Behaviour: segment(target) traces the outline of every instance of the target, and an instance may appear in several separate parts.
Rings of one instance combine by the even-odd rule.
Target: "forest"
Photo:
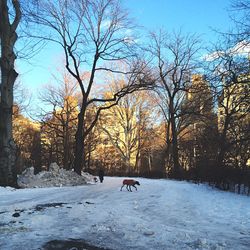
[[[139,176],[153,178],[168,178],[208,183],[224,190],[229,190],[240,193],[245,187],[250,195],[250,36],[250,0],[230,1],[229,12],[235,27],[226,33],[218,33],[218,41],[205,48],[200,35],[178,31],[171,32],[161,29],[148,32],[143,39],[139,28],[133,21],[120,0],[59,0],[51,1],[45,0],[17,1],[1,0],[0,5],[1,76],[0,91],[0,186],[17,186],[17,175],[32,165],[37,173],[48,170],[50,164],[56,162],[61,168],[74,171],[80,175],[82,171],[96,175],[101,168],[108,176]],[[32,113],[25,87],[19,79],[15,66],[15,59],[26,60],[39,50],[42,54],[44,44],[55,44],[60,50],[63,56],[59,68],[49,84],[45,85],[39,94],[39,109]],[[17,42],[21,42],[25,49],[18,51]]]

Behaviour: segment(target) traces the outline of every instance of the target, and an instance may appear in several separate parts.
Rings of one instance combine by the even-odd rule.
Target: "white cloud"
[[[215,60],[221,57],[225,54],[223,51],[215,51],[215,52],[208,54],[207,53],[204,57],[203,55],[203,60],[208,61],[208,62],[211,61]]]
[[[99,28],[104,29],[108,29],[111,25],[111,20],[105,20],[101,23],[101,27]]]
[[[238,43],[231,49],[228,51],[231,52],[232,54],[239,55],[248,55],[250,52],[250,42],[244,40]]]
[[[211,61],[215,60],[223,56],[224,55],[228,54],[233,56],[235,55],[248,56],[250,53],[250,42],[243,40],[235,45],[235,46],[231,48],[226,51],[216,51],[209,54],[207,54],[203,56],[203,60],[208,61],[208,62]]]

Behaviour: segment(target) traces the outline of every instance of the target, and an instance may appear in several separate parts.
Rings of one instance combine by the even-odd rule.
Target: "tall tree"
[[[197,68],[196,56],[200,48],[198,38],[193,35],[183,35],[180,33],[174,33],[172,37],[164,32],[160,31],[157,35],[156,33],[151,34],[151,44],[149,50],[154,59],[154,62],[156,62],[155,71],[158,85],[157,92],[161,98],[161,106],[167,121],[167,134],[166,138],[168,146],[171,146],[172,151],[173,167],[171,172],[172,178],[180,178],[181,172],[179,161],[178,136],[181,106],[184,97],[190,83],[191,72],[194,72]]]
[[[122,7],[119,0],[81,0],[77,1],[69,0],[58,0],[54,1],[42,0],[38,0],[39,7],[35,12],[31,5],[31,11],[27,8],[30,21],[46,29],[38,34],[32,36],[54,42],[62,48],[65,56],[65,66],[69,73],[74,77],[80,88],[82,96],[75,140],[74,171],[81,175],[81,170],[85,165],[84,141],[95,125],[102,110],[104,110],[117,104],[118,100],[126,94],[146,85],[142,84],[142,72],[137,69],[141,64],[135,63],[136,69],[130,70],[130,79],[128,85],[114,94],[113,98],[99,98],[99,95],[94,96],[94,89],[98,80],[97,73],[102,72],[125,73],[116,68],[116,62],[121,61],[128,64],[129,60],[135,57],[134,41],[130,34],[132,26],[127,13]],[[87,112],[89,107],[93,106],[93,104],[97,107],[95,115],[87,128],[85,123]],[[89,72],[89,78],[83,80],[81,76],[84,68]],[[139,75],[140,81],[139,85],[137,80]],[[108,107],[107,102],[111,103]]]
[[[142,98],[140,98],[140,93],[134,93],[125,97],[115,106],[103,113],[103,115],[100,120],[100,125],[101,129],[107,137],[105,137],[106,141],[108,137],[108,139],[117,152],[121,161],[123,166],[125,167],[124,172],[130,174],[135,171],[136,159],[136,154],[138,149],[139,143],[138,137],[139,135],[138,117],[140,109],[142,105]],[[116,86],[111,87],[111,92],[109,92],[105,95],[113,95],[112,92],[116,92],[116,88],[120,88],[122,84],[125,85],[125,80],[120,80]]]
[[[12,186],[16,186],[15,155],[16,151],[15,146],[13,139],[12,132],[12,118],[13,96],[13,87],[18,74],[15,69],[15,65],[14,65],[16,57],[14,50],[14,47],[18,37],[16,31],[20,21],[21,17],[20,4],[18,0],[6,1],[8,0],[0,0],[0,36],[1,48],[0,67],[1,71],[0,96],[0,167],[0,185],[6,186],[8,185]],[[13,8],[14,13],[10,13]]]
[[[49,165],[51,162],[56,160],[58,164],[62,165],[65,169],[69,169],[72,165],[72,159],[73,145],[77,116],[79,112],[77,94],[77,84],[73,81],[71,76],[65,71],[62,76],[62,80],[55,78],[56,82],[59,83],[59,86],[47,85],[40,94],[40,99],[42,103],[51,107],[52,111],[43,111],[42,118],[42,127],[43,149],[45,151],[44,155],[47,163],[48,161]],[[48,151],[50,152],[48,155]],[[53,156],[54,154],[55,158]]]
[[[244,43],[239,43],[233,39],[231,35],[225,36],[221,42],[214,50],[210,57],[209,65],[211,72],[212,70],[211,79],[213,80],[218,102],[218,114],[219,142],[218,163],[218,167],[223,167],[228,159],[227,152],[234,148],[233,144],[239,145],[239,140],[232,137],[234,129],[244,120],[249,123],[249,109],[250,105],[249,94],[249,83],[250,85],[249,72],[250,72],[248,55],[244,49],[248,46]],[[239,132],[242,129],[238,129]]]
[[[38,162],[37,159],[39,158],[39,154],[38,149],[40,144],[39,135],[40,131],[40,127],[39,123],[36,123],[25,117],[20,113],[19,112],[20,109],[16,103],[14,107],[13,122],[13,136],[16,146],[17,153],[16,154],[17,160],[16,158],[16,163],[17,173],[21,173],[24,169],[24,166],[28,167],[33,165],[35,168],[39,168],[38,164],[35,167],[34,163]],[[38,154],[36,155],[31,153],[31,152],[35,147],[35,150]],[[36,160],[35,162],[32,160]]]

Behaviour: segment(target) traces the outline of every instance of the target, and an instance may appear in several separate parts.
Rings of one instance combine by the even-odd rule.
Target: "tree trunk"
[[[38,131],[34,133],[33,142],[32,141],[31,155],[32,163],[34,167],[34,174],[37,174],[42,171],[41,160],[41,135],[39,131]]]
[[[69,141],[69,135],[68,122],[66,122],[66,124],[64,128],[62,129],[64,130],[63,135],[64,135],[63,142],[63,168],[67,170],[71,169],[70,168],[69,159],[70,150]]]
[[[169,121],[167,121],[166,128],[166,141],[165,158],[165,174],[167,171],[169,175],[169,171],[168,171],[171,165],[171,156],[170,152],[171,148],[170,131],[171,126]]]
[[[173,153],[173,177],[178,179],[179,177],[180,179],[180,172],[179,157],[178,144],[176,131],[175,127],[173,128],[172,133],[173,133],[172,135],[173,139],[172,137]],[[175,124],[174,120],[172,124],[174,126],[175,126]]]
[[[13,23],[11,25],[9,18],[9,11],[7,3],[7,0],[0,0],[0,31],[1,51],[0,66],[1,70],[0,99],[0,168],[0,186],[17,186],[17,177],[15,165],[16,157],[16,147],[13,139],[12,132],[12,118],[13,96],[13,89],[14,83],[18,75],[14,68],[16,56],[14,52],[14,46],[17,39],[16,28],[20,21],[21,15],[19,1],[12,1],[12,3],[16,13]]]
[[[224,160],[226,151],[226,147],[225,142],[224,143],[225,137],[223,140],[223,135],[220,139],[219,151],[217,161],[218,167],[223,167],[224,165]]]
[[[173,107],[174,106],[170,105],[170,121],[171,125],[172,139],[172,148],[173,162],[173,166],[172,177],[176,179],[180,179],[181,178],[180,173],[179,157],[178,144],[177,134],[176,130],[176,126],[175,115],[173,111]]]
[[[226,152],[227,142],[227,132],[229,128],[230,118],[231,117],[227,116],[225,118],[225,122],[222,133],[221,132],[219,143],[219,150],[217,160],[217,164],[219,168],[225,167],[224,166],[224,160]]]
[[[87,159],[86,162],[88,163],[86,165],[85,172],[89,172],[90,170],[91,156],[91,150],[89,147]]]
[[[84,113],[82,107],[81,110],[79,114],[78,113],[78,118],[77,131],[75,137],[75,146],[74,165],[74,170],[77,174],[81,175],[81,171],[83,167],[83,164],[85,167],[84,154]]]

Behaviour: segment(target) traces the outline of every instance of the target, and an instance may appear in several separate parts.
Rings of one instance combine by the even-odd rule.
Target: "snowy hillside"
[[[119,250],[136,249],[140,250],[151,249],[178,249],[217,249],[248,250],[250,245],[250,197],[215,190],[203,185],[197,185],[185,182],[165,180],[152,180],[140,178],[136,179],[141,183],[137,191],[129,192],[124,188],[121,193],[120,189],[122,178],[106,177],[103,183],[92,184],[70,187],[59,187],[24,189],[17,190],[9,188],[0,188],[0,250],[67,249],[83,249],[83,247],[73,248],[72,243],[69,248],[57,247],[53,247],[48,242],[64,240],[75,240],[74,246],[80,246],[81,241],[100,247]]]

